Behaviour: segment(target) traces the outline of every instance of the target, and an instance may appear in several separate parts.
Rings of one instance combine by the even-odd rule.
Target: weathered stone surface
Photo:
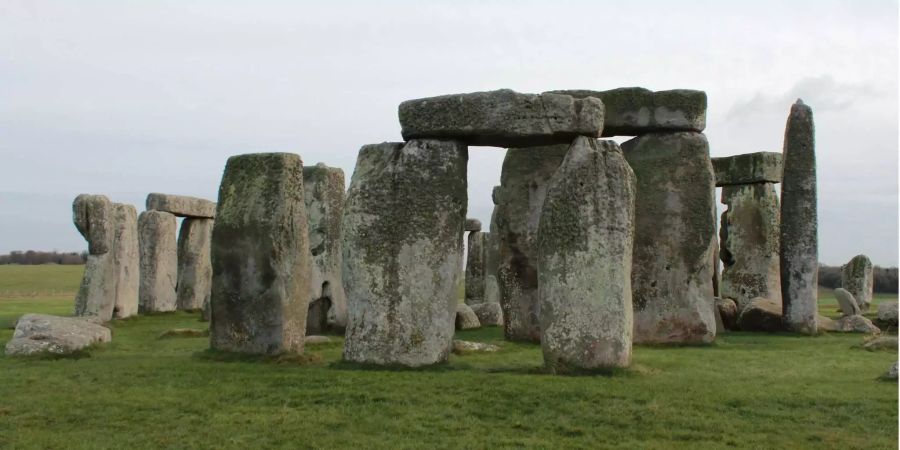
[[[739,314],[738,306],[735,301],[729,298],[714,298],[715,306],[722,322],[723,328],[726,330],[733,330],[737,329],[737,322]]]
[[[455,328],[458,330],[463,330],[476,329],[481,327],[481,324],[477,316],[472,309],[472,308],[465,304],[460,303],[456,307]]]
[[[304,188],[309,237],[309,246],[312,260],[310,284],[310,305],[313,309],[308,312],[307,325],[314,321],[321,328],[337,331],[343,331],[347,323],[347,300],[342,281],[341,217],[343,213],[345,200],[345,182],[343,170],[321,164],[304,167]],[[321,306],[317,310],[313,302],[321,302]]]
[[[312,345],[327,344],[333,342],[333,341],[330,337],[321,335],[307,335],[305,338],[305,345]]]
[[[484,299],[484,303],[488,303],[500,305],[500,299],[499,284],[495,275],[489,275],[485,277]],[[501,311],[501,320],[502,318],[502,309]]]
[[[540,335],[537,266],[537,237],[541,211],[549,180],[560,165],[568,150],[569,144],[534,148],[512,148],[508,150],[502,166],[501,180],[502,200],[495,208],[497,222],[498,258],[497,280],[499,284],[500,300],[504,317],[504,332],[506,339],[517,341],[540,342]]]
[[[898,349],[898,336],[879,336],[868,340],[868,341],[863,344],[863,349],[870,351],[875,351],[888,350],[896,353]]]
[[[885,301],[878,305],[877,314],[877,321],[884,326],[892,326],[896,327],[898,324],[898,301]]]
[[[166,212],[152,210],[142,212],[138,218],[140,269],[139,308],[140,313],[167,312],[176,310],[176,289],[178,261],[177,262],[176,220],[173,214]]]
[[[843,315],[847,316],[858,315],[860,314],[860,309],[853,295],[848,291],[842,288],[838,288],[834,290],[835,299],[837,299],[839,306]]]
[[[76,227],[88,242],[89,252],[79,290],[76,296],[74,314],[78,316],[94,316],[106,322],[112,318],[115,305],[117,272],[115,264],[115,257],[112,252],[115,240],[116,216],[113,204],[106,196],[81,194],[73,201],[73,221]]]
[[[679,132],[650,134],[627,141],[622,146],[626,158],[635,173],[637,189],[635,205],[635,230],[632,280],[635,326],[634,343],[711,343],[716,335],[712,280],[713,272],[712,256],[717,242],[714,179],[706,137],[700,133]]]
[[[728,206],[721,216],[719,256],[723,264],[719,290],[722,297],[735,299],[739,309],[746,307],[753,298],[762,297],[781,303],[781,293],[779,263],[779,205],[775,186],[770,183],[755,183],[757,184],[726,186],[722,189],[721,202]]]
[[[107,197],[100,195],[81,194],[73,201],[73,221],[77,229],[88,242],[90,255],[98,255],[108,253],[112,247],[114,231],[113,223],[114,217],[112,202]]]
[[[781,256],[780,260],[781,284],[785,324],[789,330],[805,334],[816,334],[818,274],[817,209],[815,150],[813,114],[810,108],[798,100],[792,107],[786,125],[783,161],[784,170],[781,188],[781,223],[780,228]]]
[[[873,266],[869,258],[865,255],[857,255],[851,259],[848,263],[842,266],[842,287],[848,291],[856,300],[860,309],[864,311],[868,311],[872,300],[874,284]]]
[[[487,302],[471,305],[471,308],[477,317],[481,326],[503,326],[503,313],[500,304],[496,302]]]
[[[738,319],[738,328],[743,331],[773,332],[784,331],[782,309],[782,305],[776,301],[770,299],[760,298],[755,298],[750,303],[741,313]]]
[[[60,354],[69,354],[95,344],[111,342],[111,333],[108,328],[77,318],[69,318],[38,314],[27,314],[18,319],[12,339],[6,344],[5,351],[6,355],[19,355],[23,356],[43,353]]]
[[[852,315],[850,316],[844,316],[836,320],[825,320],[822,324],[818,324],[822,320],[821,316],[817,318],[817,330],[818,331],[868,333],[869,334],[876,334],[880,333],[880,329],[876,326],[866,317],[859,315]]]
[[[118,318],[126,318],[137,314],[139,307],[140,267],[138,229],[136,208],[132,205],[113,203],[114,219],[113,245],[111,251],[115,285],[113,317]]]
[[[301,353],[303,349],[307,314],[310,273],[309,243],[304,196],[302,160],[299,155],[287,153],[262,153],[233,156],[228,159],[219,190],[217,212],[212,234],[211,255],[213,271],[211,297],[210,345],[213,349],[252,354]]]
[[[178,264],[176,298],[176,305],[178,310],[194,311],[203,309],[208,302],[211,294],[212,270],[210,251],[214,219],[185,218],[182,222],[178,237],[177,258]]]
[[[472,231],[468,233],[467,243],[467,260],[465,270],[465,302],[470,305],[476,304],[484,302],[485,274],[486,233],[478,231]]]
[[[603,129],[604,113],[603,103],[595,98],[575,99],[569,95],[553,94],[522,94],[506,89],[494,91],[439,96],[405,101],[399,107],[399,116],[404,140],[423,138],[459,140],[469,145],[478,145],[504,147],[527,147],[570,142],[576,135],[599,137]]]
[[[894,362],[888,370],[883,376],[882,374],[882,378],[886,380],[897,380],[898,378],[898,364],[900,364],[900,362]]]
[[[460,340],[453,340],[452,345],[452,352],[455,354],[461,355],[469,353],[491,353],[499,351],[500,347],[496,345],[483,343]]]
[[[711,158],[716,178],[716,185],[721,186],[760,183],[780,183],[782,179],[782,154],[775,152],[758,152],[725,157]]]
[[[631,361],[633,318],[631,279],[634,224],[635,177],[616,142],[579,137],[571,145],[562,164],[550,180],[541,215],[538,239],[538,269],[542,346],[545,365],[553,372],[563,372],[629,366]]]
[[[554,93],[570,95],[576,98],[594,97],[602,100],[605,107],[604,129],[602,135],[606,137],[620,135],[629,136],[640,135],[655,132],[678,131],[703,131],[706,124],[707,96],[705,92],[701,91],[680,89],[654,92],[640,87],[629,87],[603,91],[581,90],[570,90],[550,91]]]
[[[146,200],[146,209],[167,212],[182,217],[209,218],[214,218],[216,210],[216,203],[211,201],[199,198],[186,196],[156,193],[150,193]]]
[[[480,220],[473,218],[467,218],[465,222],[464,231],[471,232],[476,232],[482,230],[482,224]]]
[[[343,219],[343,279],[348,301],[348,321],[343,358],[348,361],[386,365],[422,366],[445,361],[449,355],[454,328],[457,287],[461,277],[462,259],[462,239],[467,199],[466,182],[467,146],[453,141],[413,140],[406,143],[387,143],[365,146],[360,150],[347,198]]]
[[[494,205],[499,205],[501,201],[502,191],[502,187],[500,186],[494,186],[492,189],[492,201]]]

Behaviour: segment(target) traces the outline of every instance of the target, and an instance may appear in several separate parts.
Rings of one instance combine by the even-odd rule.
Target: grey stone
[[[471,305],[471,309],[476,315],[481,326],[503,326],[503,313],[500,304],[496,302],[486,302],[483,303]]]
[[[138,218],[140,267],[139,308],[140,313],[168,312],[176,310],[176,289],[178,261],[177,262],[176,220],[173,214],[166,212],[152,210],[142,212]]]
[[[737,329],[737,323],[739,312],[737,304],[733,299],[727,298],[714,298],[715,306],[723,327],[726,330],[733,330]]]
[[[882,377],[883,379],[888,380],[897,380],[898,378],[898,362],[894,362],[888,370]]]
[[[745,308],[753,298],[762,297],[781,302],[781,293],[779,263],[779,205],[775,186],[770,183],[754,183],[756,184],[725,186],[722,190],[722,203],[728,206],[721,216],[719,256],[723,264],[720,286],[720,296],[735,299],[739,309]]]
[[[888,350],[896,353],[898,349],[898,336],[878,336],[868,340],[868,341],[863,344],[863,348],[868,351],[875,351]]]
[[[114,220],[113,246],[111,251],[115,282],[113,317],[118,318],[126,318],[137,314],[139,306],[140,268],[137,216],[136,208],[132,205],[113,203]]]
[[[107,197],[100,195],[81,194],[73,201],[73,222],[80,233],[88,242],[90,255],[101,255],[109,252],[112,246],[114,233],[113,226],[114,215],[112,203]]]
[[[872,302],[874,283],[873,266],[869,258],[865,255],[857,255],[851,259],[848,263],[842,266],[842,287],[851,293],[856,300],[861,310],[868,311]]]
[[[146,200],[146,209],[167,212],[182,217],[209,218],[214,218],[216,210],[216,203],[211,201],[199,198],[186,196],[156,193],[150,193]]]
[[[89,252],[80,287],[75,299],[74,315],[79,316],[96,316],[103,322],[112,319],[116,297],[116,280],[117,274],[114,255],[111,251],[115,241],[115,211],[112,203],[106,196],[81,194],[73,201],[73,221],[77,229],[88,242]]]
[[[508,150],[502,166],[501,181],[503,200],[495,209],[497,222],[498,258],[497,280],[499,284],[500,302],[503,308],[505,337],[510,340],[539,343],[541,336],[539,318],[537,263],[537,237],[541,211],[549,181],[563,160],[570,145],[557,145],[548,147],[528,148],[512,148]]]
[[[482,224],[479,219],[471,218],[467,218],[465,222],[464,231],[471,232],[477,232],[482,230]]]
[[[852,315],[848,316],[844,316],[836,320],[826,320],[821,324],[818,323],[823,318],[817,317],[817,331],[842,332],[852,332],[859,333],[876,334],[880,333],[880,329],[876,326],[867,318],[861,315]]]
[[[715,337],[715,320],[712,278],[714,272],[712,258],[717,241],[714,179],[706,137],[702,134],[690,132],[648,134],[625,142],[622,146],[626,158],[635,173],[637,189],[635,205],[635,230],[632,281],[635,326],[634,343],[711,343]]]
[[[492,189],[492,201],[494,205],[496,205],[500,204],[502,196],[502,190],[501,186],[494,186]]]
[[[465,270],[465,302],[470,305],[484,302],[485,278],[486,233],[478,231],[472,231],[468,233],[467,243],[467,260]]]
[[[178,263],[176,297],[176,306],[178,310],[193,311],[202,310],[209,301],[211,293],[212,271],[210,251],[214,219],[194,218],[190,217],[183,219],[177,242],[177,259]]]
[[[305,338],[305,344],[310,345],[327,344],[333,342],[333,341],[330,337],[321,335],[307,335]]]
[[[760,298],[754,298],[740,314],[737,324],[739,329],[743,331],[770,332],[784,331],[782,305],[778,302],[770,299]]]
[[[458,330],[463,330],[476,329],[481,327],[481,324],[477,316],[472,309],[472,308],[465,304],[461,303],[456,306],[455,328]]]
[[[701,91],[680,89],[654,92],[640,87],[628,87],[603,91],[581,90],[563,90],[550,92],[571,95],[576,98],[594,97],[602,100],[605,107],[605,122],[602,136],[606,137],[619,135],[632,136],[656,132],[679,131],[703,131],[706,124],[707,96],[705,92]]]
[[[45,353],[54,354],[69,354],[95,344],[111,342],[111,333],[109,329],[86,320],[39,314],[27,314],[18,319],[12,338],[6,345],[5,350],[6,355],[26,356]]]
[[[562,164],[550,180],[540,219],[538,242],[538,267],[541,339],[545,366],[554,373],[630,366],[631,360],[633,317],[631,279],[634,230],[635,175],[615,142],[579,137],[571,145]]]
[[[493,353],[500,350],[499,346],[491,344],[459,340],[452,340],[452,353],[460,355],[471,353]]]
[[[341,221],[345,200],[345,182],[343,170],[320,163],[316,165],[304,167],[304,194],[308,222],[309,244],[312,259],[310,285],[310,309],[307,318],[307,333],[311,334],[310,325],[321,330],[343,331],[347,323],[347,300],[342,281],[342,272]]]
[[[834,290],[834,294],[839,304],[842,314],[845,316],[860,315],[860,309],[854,296],[848,291],[842,288],[838,288]]]
[[[712,162],[715,173],[717,186],[737,185],[757,183],[780,183],[782,179],[782,154],[775,152],[757,152],[726,157],[712,158]]]
[[[309,294],[310,264],[307,221],[305,209],[302,160],[299,155],[287,153],[260,153],[233,156],[228,159],[219,190],[217,212],[212,234],[211,255],[213,270],[211,297],[210,345],[214,349],[238,353],[259,354],[299,353],[303,351]]]
[[[485,277],[484,299],[484,303],[488,303],[495,304],[499,305],[500,299],[499,286],[496,275],[489,275]],[[502,318],[502,309],[501,311],[501,320]]]
[[[595,98],[586,98],[577,100],[570,96],[557,94],[522,94],[506,89],[494,91],[439,96],[405,101],[399,107],[399,116],[404,140],[422,138],[459,140],[469,145],[478,145],[504,147],[527,147],[569,142],[578,135],[599,137],[603,127],[604,108],[602,102]]]
[[[898,301],[886,301],[879,304],[877,310],[877,320],[885,326],[892,326],[896,327],[898,323]]]
[[[467,199],[466,183],[467,147],[460,142],[433,140],[412,140],[406,143],[385,143],[365,146],[360,150],[347,198],[343,218],[343,279],[348,301],[348,318],[343,357],[347,361],[384,365],[423,366],[445,361],[449,354],[453,335],[458,284],[462,275],[462,241]]]
[[[784,172],[781,187],[781,219],[780,232],[781,252],[780,256],[781,286],[785,324],[789,330],[804,334],[816,334],[818,275],[817,206],[814,130],[812,110],[799,100],[792,107],[786,125],[783,160]]]

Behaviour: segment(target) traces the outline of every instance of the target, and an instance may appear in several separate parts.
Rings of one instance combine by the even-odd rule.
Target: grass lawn
[[[238,357],[225,361],[206,352],[207,338],[157,338],[170,328],[205,328],[196,314],[174,313],[113,322],[113,342],[79,359],[16,359],[0,356],[0,448],[251,448],[274,447],[327,448],[489,448],[505,447],[656,448],[898,448],[897,383],[876,380],[898,356],[893,352],[868,352],[854,347],[864,341],[860,335],[829,334],[812,338],[774,334],[728,333],[710,347],[635,347],[633,368],[610,376],[572,377],[544,375],[540,346],[506,343],[497,327],[458,333],[459,338],[500,344],[503,350],[496,354],[453,356],[448,364],[424,370],[369,369],[340,363],[341,337],[333,343],[307,347],[311,362],[261,361]],[[10,319],[26,311],[70,314],[79,279],[40,266],[41,276],[0,266],[0,342],[11,338]],[[41,282],[33,285],[7,281],[8,272]],[[69,289],[68,295],[49,296],[41,288],[45,280],[50,289]],[[32,292],[30,297],[3,294],[11,292]],[[823,301],[823,312],[835,306]]]

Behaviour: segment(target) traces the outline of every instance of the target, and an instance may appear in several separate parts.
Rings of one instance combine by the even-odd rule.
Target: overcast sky
[[[817,133],[820,260],[836,266],[858,253],[868,254],[877,265],[898,265],[898,14],[896,1],[696,1],[472,2],[466,1],[420,2],[170,1],[0,1],[0,10],[0,253],[18,249],[81,250],[87,245],[71,223],[71,200],[79,193],[101,193],[142,208],[147,192],[186,194],[214,199],[227,156],[243,153],[278,151],[299,153],[307,165],[322,162],[343,168],[349,183],[358,150],[363,144],[401,140],[396,108],[402,100],[442,94],[509,88],[525,93],[570,88],[603,90],[628,85],[655,89],[688,88],[705,90],[709,97],[707,132],[713,157],[757,151],[781,151],[785,121],[791,104],[799,97],[814,109]],[[472,147],[469,168],[469,215],[489,222],[491,186],[498,184],[503,149]]]

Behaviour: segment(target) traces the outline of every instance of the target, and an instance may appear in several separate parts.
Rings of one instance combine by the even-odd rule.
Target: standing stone
[[[721,201],[728,207],[721,217],[719,256],[723,264],[720,288],[720,297],[733,299],[737,303],[739,311],[747,307],[754,298],[763,297],[780,304],[781,298],[779,263],[779,203],[774,183],[755,183],[743,185],[728,185],[722,188]]]
[[[303,349],[308,303],[310,264],[307,223],[305,210],[302,161],[299,155],[286,153],[261,153],[233,156],[228,159],[220,186],[215,221],[212,234],[211,256],[213,269],[211,299],[210,345],[213,349],[239,353],[258,354],[301,353]]]
[[[635,228],[632,280],[634,311],[634,343],[711,343],[715,337],[715,321],[712,279],[713,273],[712,256],[716,242],[715,182],[706,138],[701,132],[650,133],[621,144],[624,154],[636,177]]]
[[[842,288],[836,288],[834,292],[835,297],[844,316],[860,315],[860,309],[854,296],[848,291]]]
[[[501,202],[496,206],[498,250],[499,255],[497,277],[499,285],[500,299],[504,317],[504,336],[509,340],[539,343],[541,338],[537,267],[537,237],[541,211],[549,181],[564,159],[570,145],[556,145],[545,147],[523,148],[509,148],[503,163],[501,177]]]
[[[455,327],[458,330],[467,330],[480,328],[481,324],[477,315],[472,308],[465,304],[457,304],[456,308]]]
[[[489,230],[485,237],[484,266],[484,303],[495,303],[499,305],[500,299],[498,280],[497,281],[499,258],[499,235],[497,223],[498,209],[496,205],[499,199],[499,186],[495,186],[492,192],[492,199],[495,205],[492,212]]]
[[[496,275],[486,275],[484,282],[484,303],[491,303],[499,305],[500,295],[499,290],[499,286]]]
[[[166,212],[152,210],[142,212],[138,218],[140,270],[139,307],[141,313],[169,312],[176,310],[176,288],[178,263],[177,259],[176,220],[174,215]]]
[[[140,267],[137,216],[136,208],[132,205],[113,203],[114,218],[114,228],[112,254],[115,276],[115,287],[113,317],[118,318],[126,318],[137,314],[139,307]]]
[[[781,254],[780,263],[784,324],[789,330],[805,334],[815,334],[817,330],[817,284],[818,273],[817,210],[815,151],[813,114],[809,107],[799,100],[792,107],[786,125],[783,155],[783,181],[781,185],[781,223],[780,230]]]
[[[210,250],[214,220],[201,218],[185,218],[182,222],[178,238],[177,259],[178,263],[176,304],[178,310],[193,311],[202,310],[209,301],[211,291],[212,273]]]
[[[91,195],[83,194],[76,197],[73,203],[73,221],[77,229],[88,242],[89,252],[80,287],[75,300],[75,316],[95,316],[104,321],[110,320],[113,314],[116,292],[116,270],[112,250],[114,243],[115,214],[113,205],[107,197],[100,195]]]
[[[480,231],[470,231],[468,235],[467,260],[465,270],[465,302],[470,305],[484,302],[485,280],[485,244],[488,237],[487,234]]]
[[[477,317],[481,326],[503,326],[503,318],[502,309],[499,303],[488,303],[483,303],[472,305],[471,308]]]
[[[307,334],[324,332],[329,328],[336,330],[344,330],[347,322],[347,302],[342,280],[341,219],[345,201],[345,180],[343,170],[320,164],[304,167],[304,195],[308,225],[310,253],[312,258],[310,284],[311,289],[309,311],[307,318]]]
[[[869,258],[864,255],[857,255],[850,260],[846,265],[842,266],[842,287],[851,293],[856,300],[860,309],[864,311],[868,311],[870,307],[873,294],[874,283],[873,266]]]
[[[634,225],[635,177],[616,142],[579,137],[575,139],[560,167],[550,181],[541,215],[538,240],[539,254],[538,273],[543,356],[546,366],[555,373],[628,366],[631,361],[633,318],[631,280]]]
[[[462,266],[462,240],[467,198],[466,183],[467,147],[460,142],[435,140],[412,140],[406,143],[386,143],[364,146],[360,151],[347,197],[343,219],[343,262],[344,284],[348,301],[348,319],[343,358],[348,361],[384,365],[422,366],[445,361],[450,353],[457,300],[456,294]]]

